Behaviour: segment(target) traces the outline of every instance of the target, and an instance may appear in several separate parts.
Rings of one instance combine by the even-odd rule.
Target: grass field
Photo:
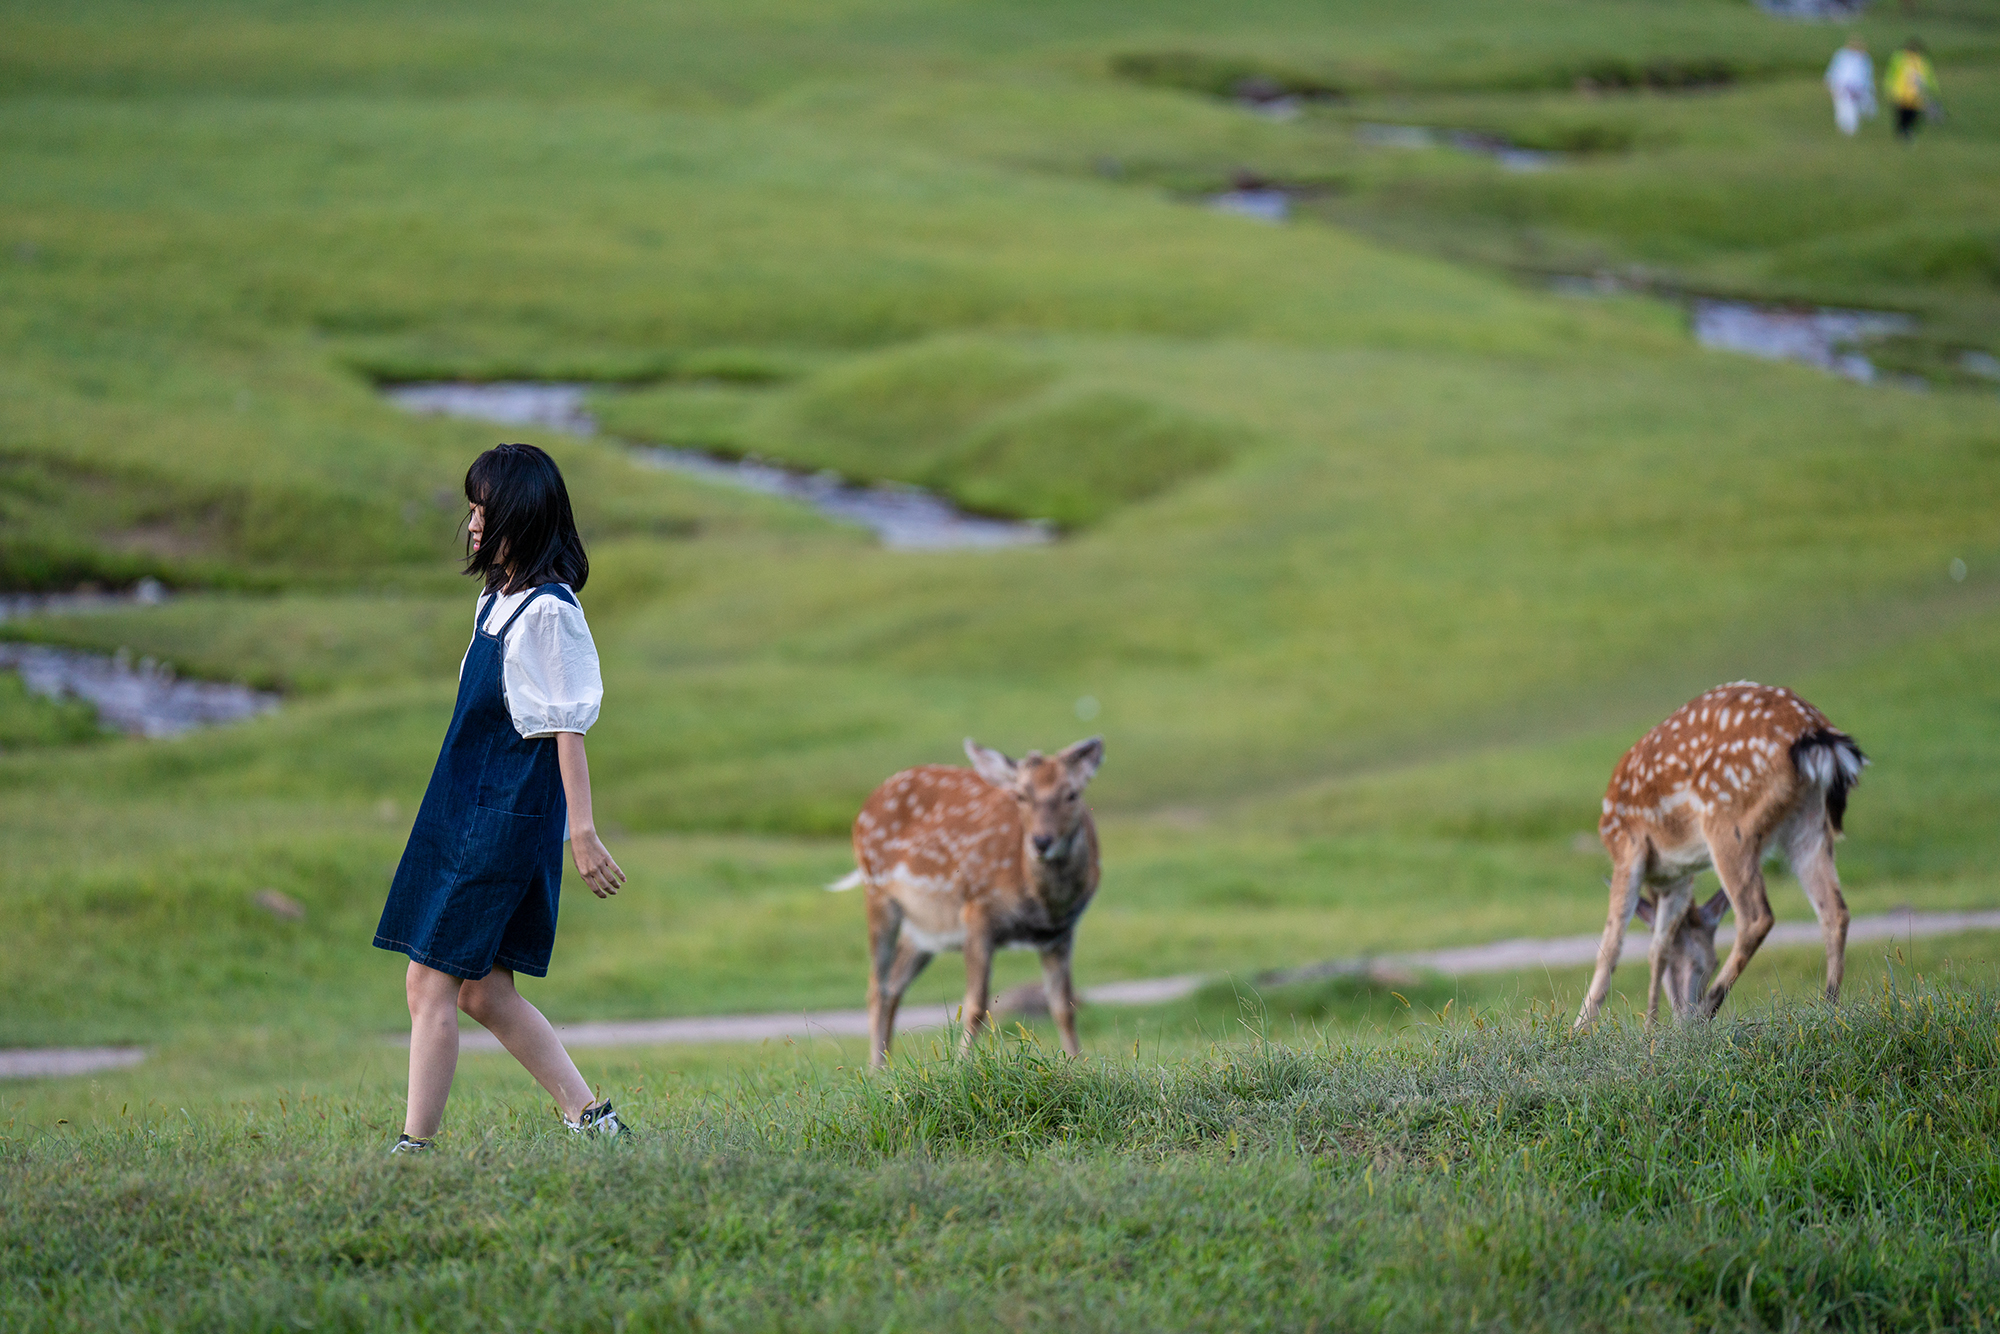
[[[355,1147],[379,1134],[381,1097],[285,1091],[200,1119],[149,1103],[85,1129],[59,1125],[18,1162],[5,1208],[8,1321],[21,1329],[138,1322],[226,1328],[329,1327],[846,1328],[915,1321],[960,1327],[1431,1328],[1443,1323],[1543,1328],[1983,1327],[1995,1321],[1992,1040],[1991,990],[1928,986],[1907,973],[1833,1014],[1792,1008],[1697,1032],[1567,1042],[1560,1017],[1434,1030],[1386,1042],[1236,1043],[1205,1058],[1067,1061],[1022,1041],[967,1061],[918,1060],[876,1080],[785,1053],[747,1070],[687,1080],[650,1068],[652,1134],[634,1143],[576,1145],[470,1069],[458,1112],[486,1123],[434,1162],[407,1165]]]
[[[1330,957],[1592,931],[1603,919],[1602,853],[1579,850],[1612,762],[1648,725],[1717,680],[1793,684],[1873,756],[1839,855],[1853,909],[1995,907],[2000,798],[2000,397],[1962,357],[2000,351],[2000,13],[1974,0],[1923,0],[1858,24],[1879,58],[1913,28],[1937,53],[1950,116],[1904,146],[1879,121],[1840,141],[1816,80],[1842,29],[1779,22],[1736,0],[1345,4],[608,3],[578,14],[516,4],[84,4],[0,7],[15,40],[0,50],[0,590],[167,582],[166,606],[6,621],[5,635],[161,658],[183,672],[284,690],[278,715],[166,742],[119,740],[0,675],[0,913],[15,946],[0,994],[0,1045],[136,1042],[155,1054],[134,1071],[0,1087],[6,1327],[499,1327],[1937,1328],[1995,1323],[1992,1019],[2000,943],[1976,937],[1854,952],[1850,1006],[1811,1006],[1812,951],[1760,956],[1723,1021],[1701,1034],[1560,1036],[1576,974],[1256,990],[1259,972]],[[853,1044],[587,1053],[584,1065],[648,1131],[631,1146],[568,1145],[510,1062],[469,1055],[436,1164],[379,1160],[400,1113],[400,967],[367,943],[446,718],[472,602],[453,565],[462,470],[495,429],[401,414],[375,392],[385,380],[518,377],[588,380],[611,439],[526,433],[561,459],[594,557],[587,605],[609,688],[591,748],[601,822],[633,881],[612,903],[570,894],[552,975],[529,994],[562,1021],[860,1004],[861,905],[817,888],[849,867],[844,828],[876,781],[979,739],[1017,751],[1103,730],[1104,888],[1078,943],[1081,984],[1200,970],[1223,979],[1187,1003],[1088,1013],[1080,1067],[1019,1036],[964,1066],[925,1054],[886,1081],[862,1081]],[[900,553],[793,506],[634,466],[617,439],[671,442],[937,488],[975,510],[1056,520],[1060,542],[1004,552]],[[1895,308],[1919,323],[1877,358],[1931,388],[1866,386],[1694,347],[1678,297],[1691,292]],[[1478,130],[1566,155],[1532,175],[1448,148],[1386,148],[1362,125]],[[1195,206],[1242,171],[1301,188],[1299,215],[1279,228]],[[1326,94],[1279,122],[1225,96],[1247,74]],[[1624,289],[1601,299],[1550,292],[1551,275],[1606,272]],[[958,994],[951,958],[918,984],[926,1002]],[[297,922],[253,906],[266,887],[305,906]],[[1807,911],[1777,876],[1780,919]]]

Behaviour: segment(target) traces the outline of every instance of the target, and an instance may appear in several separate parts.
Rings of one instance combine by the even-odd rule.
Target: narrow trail
[[[86,1048],[40,1048],[0,1049],[0,1078],[39,1078],[89,1073],[137,1065],[147,1057],[149,1051],[142,1047],[90,1047]]]
[[[1251,976],[1253,986],[1281,986],[1345,976],[1388,978],[1428,972],[1451,977],[1581,966],[1595,960],[1598,935],[1552,938],[1518,938],[1474,946],[1338,960]],[[849,1009],[557,1024],[559,1037],[570,1048],[667,1045],[867,1036],[867,1010]],[[146,1049],[138,1047],[0,1049],[0,1079],[57,1077],[134,1066],[146,1058]],[[2000,929],[2000,910],[1928,913],[1907,911],[1853,918],[1848,943],[1913,939]],[[1111,1007],[1157,1005],[1181,999],[1230,974],[1186,974],[1110,983],[1082,990],[1087,1004]],[[944,1028],[956,1023],[956,1005],[906,1005],[897,1022],[898,1033]],[[1766,938],[1765,948],[1820,944],[1817,923],[1779,923]],[[997,997],[995,1014],[1025,1013],[1035,1008],[1026,993],[1040,991],[1037,983]],[[1627,935],[1621,962],[1643,961],[1650,935],[1642,929]],[[488,1032],[473,1030],[461,1034],[463,1050],[500,1051],[500,1044]],[[1717,932],[1718,948],[1733,940],[1733,928]]]

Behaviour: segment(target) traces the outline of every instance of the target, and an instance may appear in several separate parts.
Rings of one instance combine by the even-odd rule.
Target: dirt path
[[[867,1011],[853,1009],[561,1024],[556,1029],[568,1047],[609,1047],[867,1036]],[[1256,976],[1257,986],[1287,985],[1335,977],[1431,972],[1452,976],[1576,967],[1595,960],[1597,935],[1507,940],[1476,946],[1331,961]],[[145,1059],[146,1049],[137,1047],[0,1049],[0,1079],[56,1077],[131,1066]],[[1938,913],[1898,912],[1854,919],[1850,924],[1849,943],[1911,939],[2000,929],[2000,910]],[[1221,975],[1186,974],[1105,984],[1082,991],[1085,1002],[1102,1006],[1150,1006],[1185,998]],[[896,1025],[900,1033],[937,1029],[954,1024],[955,1005],[906,1006]],[[1767,948],[1820,944],[1817,923],[1779,923],[1766,939]],[[1643,928],[1627,937],[1622,960],[1628,963],[1645,958],[1648,938]],[[1025,1012],[1024,993],[1040,990],[1036,983],[997,999],[996,1012]],[[465,1050],[501,1050],[497,1041],[483,1031],[468,1031],[461,1038]],[[1733,930],[1718,932],[1719,946],[1733,938]]]
[[[44,1048],[0,1049],[0,1079],[17,1078],[38,1078],[80,1074],[135,1065],[144,1060],[148,1053],[144,1047],[96,1047],[92,1048]]]
[[[867,1012],[853,1009],[559,1025],[558,1032],[568,1047],[595,1047],[867,1036]],[[1283,985],[1337,976],[1389,972],[1433,972],[1451,976],[1575,967],[1595,961],[1598,935],[1506,940],[1477,946],[1334,961],[1258,976],[1257,985]],[[1849,943],[1931,937],[1975,931],[2000,930],[2000,911],[1945,913],[1898,912],[1854,919],[1850,924]],[[1140,1006],[1166,1003],[1192,995],[1219,975],[1188,974],[1099,985],[1082,991],[1084,1002],[1104,1006]],[[897,1021],[898,1033],[947,1027],[955,1023],[956,1005],[906,1006]],[[1766,948],[1820,944],[1818,923],[1780,923],[1766,939]],[[1644,960],[1648,939],[1643,928],[1628,937],[1621,961]],[[1036,982],[996,998],[996,1013],[1021,1012],[1032,1007],[1003,1004],[1011,998],[1040,991]],[[483,1032],[467,1032],[461,1041],[468,1050],[499,1050],[499,1043]],[[1733,930],[1718,931],[1719,947],[1733,939]]]
[[[1323,963],[1263,975],[1257,980],[1264,985],[1282,985],[1341,975],[1356,975],[1385,969],[1456,976],[1578,966],[1594,963],[1600,938],[1594,935],[1559,938],[1506,940],[1482,945]],[[1928,913],[1901,911],[1852,919],[1849,926],[1848,943],[1928,937],[2000,929],[2000,911]],[[1765,941],[1765,948],[1821,944],[1819,924],[1792,922],[1775,924]],[[1644,924],[1637,924],[1625,941],[1620,963],[1645,960],[1651,936]],[[1735,939],[1733,926],[1716,932],[1719,952]]]

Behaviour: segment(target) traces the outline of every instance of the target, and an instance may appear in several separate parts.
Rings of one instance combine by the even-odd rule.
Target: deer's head
[[[1104,745],[1101,735],[1080,741],[1049,757],[1032,750],[1018,762],[996,750],[979,746],[969,737],[963,744],[976,772],[989,783],[1011,795],[1020,809],[1027,855],[1031,861],[1062,862],[1070,858],[1087,812],[1081,795],[1102,761]]]
[[[1730,907],[1726,893],[1719,890],[1706,903],[1692,906],[1685,915],[1671,945],[1662,985],[1678,1019],[1687,1020],[1693,1015],[1716,968],[1717,958],[1715,936],[1718,924]],[[1655,922],[1656,910],[1654,902],[1642,898],[1637,905],[1637,915],[1650,926]]]

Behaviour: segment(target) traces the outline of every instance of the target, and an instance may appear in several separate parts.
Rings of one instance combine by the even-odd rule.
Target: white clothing
[[[535,599],[507,632],[503,650],[502,689],[514,727],[523,738],[532,739],[564,732],[586,733],[599,715],[603,693],[598,655],[582,610],[551,594]],[[534,590],[500,596],[485,620],[487,633],[497,633]],[[475,626],[485,608],[487,595],[482,592],[475,603]]]
[[[1876,111],[1872,59],[1864,52],[1842,46],[1834,55],[1823,78],[1833,100],[1837,127],[1845,135],[1855,135],[1863,116],[1873,116]]]
[[[1824,77],[1827,86],[1833,90],[1848,89],[1858,90],[1872,101],[1874,86],[1872,59],[1864,52],[1842,47],[1833,55]]]

